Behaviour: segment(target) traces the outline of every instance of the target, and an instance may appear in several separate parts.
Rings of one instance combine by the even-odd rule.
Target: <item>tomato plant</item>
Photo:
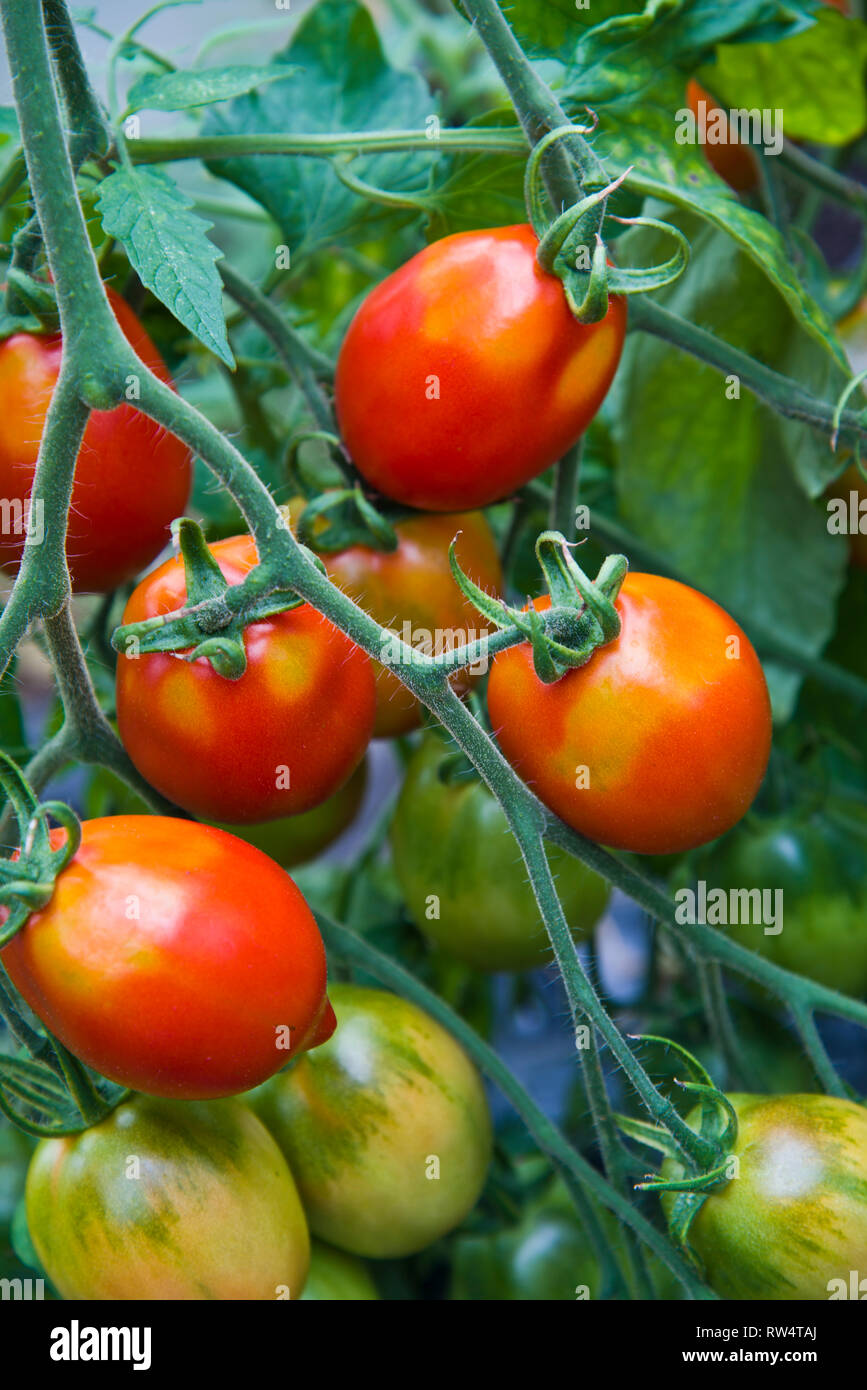
[[[181,1103],[138,1098],[81,1135],[41,1141],[31,1161],[26,1184],[27,1221],[33,1244],[49,1276],[64,1298],[80,1300],[259,1300],[300,1297],[311,1255],[307,1226],[292,1175],[271,1136],[247,1108],[235,1101]]]
[[[337,791],[361,761],[373,729],[376,688],[368,657],[310,606],[303,604],[247,629],[247,668],[239,680],[227,680],[204,658],[185,663],[169,653],[120,654],[117,683],[118,724],[124,745],[142,775],[174,803],[205,818],[231,823],[253,823],[309,811]],[[182,606],[186,591],[183,563],[173,558],[142,581],[128,602],[123,619],[130,623],[156,618]],[[213,552],[225,576],[237,582],[255,566],[257,555],[252,538],[241,536],[214,544]]]
[[[710,1284],[724,1299],[827,1300],[843,1283],[848,1287],[851,1270],[860,1268],[867,1245],[867,1111],[840,1097],[813,1095],[760,1096],[735,1094],[729,1097],[738,1115],[739,1133],[734,1155],[739,1164],[737,1177],[706,1198],[690,1227],[689,1244],[703,1264]],[[662,1176],[678,1176],[678,1164],[666,1162]],[[701,1117],[697,1110],[688,1119],[696,1128]],[[662,1200],[670,1209],[671,1197]]]
[[[529,647],[515,647],[495,657],[488,686],[488,708],[500,746],[524,779],[531,782],[541,799],[577,830],[605,844],[644,853],[667,854],[702,844],[729,829],[748,810],[765,772],[771,740],[771,714],[764,674],[748,638],[722,609],[692,588],[657,576],[630,573],[616,602],[623,627],[617,639],[596,652],[588,663],[548,686],[536,676]]]
[[[516,226],[463,233],[433,243],[371,291],[356,315],[341,346],[336,377],[337,416],[347,448],[364,478],[388,496],[409,505],[443,512],[483,506],[502,498],[547,468],[582,434],[601,404],[617,369],[626,326],[626,304],[614,298],[601,324],[581,325],[571,315],[559,281],[541,270],[536,259],[537,240],[530,226]],[[528,412],[534,417],[532,430],[523,428]]]
[[[74,588],[80,592],[109,592],[144,569],[168,542],[170,522],[184,510],[191,484],[190,457],[186,446],[130,404],[123,404],[110,411],[95,411],[89,419],[77,458],[67,534],[67,560]],[[27,503],[31,496],[37,454],[51,397],[60,371],[63,346],[60,334],[14,333],[0,343],[0,490],[5,498]],[[106,290],[112,311],[128,342],[160,381],[170,382],[163,360],[134,312],[109,285]],[[0,534],[0,563],[9,568],[19,561],[25,542],[23,528],[4,527]],[[33,543],[43,524],[35,513],[31,521]]]
[[[0,109],[0,1271],[45,1276],[48,1298],[279,1298],[302,1295],[309,1227],[317,1242],[304,1301],[588,1300],[583,1333],[607,1333],[600,1305],[681,1300],[697,1308],[721,1298],[820,1296],[827,1262],[849,1264],[849,1298],[863,1294],[860,1150],[867,1092],[867,775],[862,367],[867,275],[865,3],[538,4],[536,0],[309,0],[270,23],[171,2],[118,18],[46,0],[0,7],[13,105]],[[42,1140],[34,1167],[33,1245],[19,1194],[23,1158]],[[283,1157],[236,1105],[264,1116]],[[782,1173],[805,1189],[798,1199],[770,1190]],[[654,1311],[655,1345],[682,1346]],[[687,1124],[677,1082],[703,1107]],[[147,1183],[118,1170],[141,1155]]]
[[[433,1019],[406,1001],[382,991],[341,984],[331,987],[339,1022],[333,1041],[302,1063],[276,1077],[250,1099],[285,1154],[297,1182],[313,1234],[345,1251],[373,1257],[405,1255],[422,1249],[460,1223],[479,1197],[491,1154],[490,1117],[480,1077],[463,1051]]]
[[[234,1094],[267,1078],[297,1052],[322,1040],[333,1028],[333,1016],[325,994],[325,953],[312,913],[290,879],[261,852],[223,831],[189,822],[154,816],[124,816],[84,822],[81,846],[59,878],[49,905],[35,914],[2,953],[2,963],[17,988],[49,1029],[79,1056],[117,1083],[158,1096],[201,1099]]]
[[[413,921],[430,940],[464,962],[485,970],[523,970],[539,966],[551,959],[551,947],[528,882],[526,870],[498,802],[474,775],[459,771],[449,780],[448,751],[437,737],[429,736],[416,752],[407,771],[392,828],[392,847],[396,871]],[[604,879],[553,845],[547,853],[571,931],[577,940],[590,934],[605,908],[609,891]],[[488,884],[483,896],[476,890],[480,880]]]

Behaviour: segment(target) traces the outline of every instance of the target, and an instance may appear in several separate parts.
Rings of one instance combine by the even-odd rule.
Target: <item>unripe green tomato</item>
[[[309,1272],[302,1296],[302,1301],[371,1301],[380,1298],[374,1282],[364,1264],[353,1256],[318,1241],[312,1241],[311,1246],[311,1259]]]
[[[218,824],[218,828],[226,830],[261,850],[283,867],[288,869],[311,861],[337,840],[353,821],[362,803],[367,779],[367,765],[364,759],[344,786],[317,806],[303,813],[253,825]]]
[[[390,833],[394,866],[412,920],[431,941],[465,963],[483,970],[524,970],[536,968],[552,958],[550,945],[519,849],[497,800],[475,775],[445,782],[440,775],[451,753],[438,737],[426,737],[410,762]],[[546,851],[570,930],[576,940],[588,935],[605,910],[610,888],[602,878],[559,847],[549,846]]]
[[[767,932],[765,926],[780,927],[780,922],[751,921],[720,928],[742,944],[776,964],[851,996],[867,995],[867,889],[864,852],[855,838],[819,817],[805,821],[770,822],[757,828],[741,826],[699,863],[698,875],[712,888],[781,891],[781,930]],[[772,909],[779,900],[770,898]]]
[[[66,1300],[269,1300],[299,1296],[309,1267],[309,1234],[293,1178],[273,1138],[247,1107],[236,1101],[178,1102],[139,1097],[122,1105],[98,1125],[75,1135],[41,1141],[33,1156],[26,1183],[27,1221],[33,1244],[50,1279]]]
[[[867,1268],[867,1110],[847,1099],[817,1094],[770,1096],[736,1094],[729,1096],[738,1116],[738,1136],[733,1152],[739,1163],[739,1174],[705,1200],[689,1228],[688,1243],[702,1262],[708,1283],[724,1300],[827,1300],[840,1284],[848,1289],[852,1270],[864,1278]],[[661,1173],[665,1179],[681,1178],[683,1169],[676,1160],[666,1158]],[[686,1122],[699,1131],[701,1107],[694,1108]],[[670,1216],[676,1193],[662,1193],[663,1206]]]
[[[598,1297],[600,1283],[598,1263],[575,1215],[549,1206],[530,1209],[517,1227],[490,1234],[462,1238],[455,1253],[451,1297],[456,1300],[511,1301],[565,1301]]]
[[[474,1065],[446,1030],[419,1008],[391,993],[339,983],[328,988],[339,1023],[331,1040],[247,1096],[274,1136],[293,1170],[312,1233],[341,1249],[369,1257],[400,1257],[419,1251],[461,1223],[481,1193],[491,1155],[491,1122],[481,1079]]]

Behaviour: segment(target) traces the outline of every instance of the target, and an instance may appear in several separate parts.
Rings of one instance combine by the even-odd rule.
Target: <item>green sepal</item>
[[[679,1158],[680,1152],[674,1140],[667,1130],[648,1121],[639,1120],[617,1112],[614,1116],[617,1126],[625,1135],[662,1153],[667,1157]]]
[[[307,503],[295,528],[300,541],[309,548],[328,553],[342,550],[354,545],[359,545],[385,552],[394,552],[400,543],[392,525],[368,500],[360,488],[329,491]],[[326,520],[326,529],[314,530],[315,524]]]
[[[476,584],[461,568],[456,557],[457,537],[449,546],[449,562],[452,574],[461,592],[488,621],[499,629],[505,629],[516,625],[521,626],[517,619],[524,616],[517,614],[504,603],[490,595]]]
[[[208,660],[218,675],[233,681],[240,679],[244,674],[247,668],[246,654],[243,641],[232,637],[219,636],[205,638],[184,657],[189,663],[201,659]]]
[[[186,596],[186,607],[192,607],[223,596],[229,586],[213,554],[209,548],[201,527],[194,521],[188,518],[181,518],[172,528],[177,537],[185,572]]]
[[[11,321],[24,317],[10,311],[18,304],[23,304],[28,312],[26,318],[36,324],[35,329],[29,330],[39,334],[56,333],[59,329],[59,317],[54,286],[48,282],[38,280],[11,264],[7,270],[7,314]]]
[[[5,946],[25,924],[32,912],[44,907],[52,898],[56,878],[78,849],[81,839],[80,821],[70,807],[56,801],[40,804],[21,771],[8,755],[0,749],[0,783],[11,803],[17,820],[20,852],[16,859],[0,859],[0,901],[8,912],[0,930],[0,947]],[[64,843],[57,849],[52,849],[47,821],[49,814],[67,831]]]
[[[689,262],[691,251],[690,243],[681,230],[672,224],[645,217],[622,217],[611,214],[612,219],[623,225],[646,227],[661,231],[673,237],[677,244],[675,252],[670,259],[655,266],[628,268],[608,266],[608,287],[610,292],[625,295],[650,292],[671,284],[683,274]]]

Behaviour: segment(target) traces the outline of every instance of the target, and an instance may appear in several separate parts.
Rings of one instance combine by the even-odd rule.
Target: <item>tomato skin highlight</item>
[[[310,605],[305,604],[244,629],[247,669],[237,682],[221,677],[206,659],[188,662],[176,653],[155,652],[135,657],[119,656],[117,678],[117,715],[121,738],[134,764],[150,784],[183,809],[210,821],[247,825],[305,812],[325,801],[346,782],[363,757],[373,730],[376,695],[372,664],[364,652]],[[174,557],[145,578],[131,596],[122,621],[132,623],[172,611],[185,603],[186,587],[182,560]],[[258,557],[252,537],[239,535],[210,547],[226,579],[236,584],[254,566]]]
[[[338,983],[330,989],[339,1021],[333,1039],[313,1054],[277,1076],[248,1099],[273,1134],[292,1169],[313,1234],[349,1253],[378,1258],[397,1257],[417,1252],[459,1224],[474,1205],[483,1186],[491,1154],[491,1122],[480,1076],[462,1049],[436,1021],[407,1001],[379,990]],[[426,1176],[432,1154],[440,1161],[439,1181]]]
[[[34,1154],[27,1177],[26,1203],[29,1232],[47,1273],[65,1300],[273,1300],[282,1296],[300,1297],[309,1262],[309,1235],[294,1180],[273,1139],[248,1108],[235,1101],[176,1103],[140,1097],[120,1107],[101,1123],[76,1135],[43,1140]],[[138,1174],[130,1174],[130,1159],[138,1159]]]
[[[739,1177],[706,1199],[690,1227],[688,1242],[703,1263],[710,1286],[723,1298],[735,1300],[828,1300],[833,1279],[849,1285],[851,1270],[863,1271],[867,1244],[867,1110],[847,1099],[817,1094],[770,1096],[736,1094],[728,1096],[738,1114],[739,1132],[734,1154],[739,1158]],[[683,1171],[675,1160],[666,1159],[661,1171],[665,1178],[679,1177]],[[698,1131],[701,1111],[698,1106],[686,1119]],[[663,1207],[670,1212],[675,1194],[662,1194]]]
[[[599,408],[614,377],[623,345],[627,313],[624,299],[612,295],[607,316],[597,324],[580,325],[570,310],[560,281],[537,266],[537,238],[529,225],[519,225],[453,234],[429,245],[372,290],[351,322],[337,361],[335,402],[341,434],[352,457],[365,479],[386,495],[408,505],[432,511],[451,511],[485,506],[504,497],[550,466],[579,438]]]
[[[552,960],[552,952],[520,852],[498,802],[478,778],[469,776],[448,784],[438,775],[449,750],[438,737],[428,736],[411,759],[392,823],[391,838],[394,867],[412,920],[428,939],[465,963],[482,970],[530,970]],[[605,880],[563,850],[548,844],[546,850],[569,927],[576,940],[589,935],[605,908],[610,891]],[[431,920],[426,912],[430,894],[437,894],[439,916]]]
[[[190,454],[184,443],[126,403],[110,411],[95,411],[90,416],[76,463],[67,537],[67,559],[74,592],[107,592],[138,574],[170,540],[170,523],[186,508],[192,477]],[[17,332],[0,344],[0,493],[6,499],[29,498],[45,418],[60,368],[62,345],[60,333],[43,336]],[[133,311],[113,289],[105,288],[118,324],[132,347],[162,382],[172,384],[161,357]],[[16,569],[24,547],[24,535],[0,534],[0,565]]]
[[[440,648],[437,643],[453,646],[476,639],[490,630],[482,617],[458,589],[449,567],[448,548],[460,531],[456,546],[457,561],[472,580],[497,597],[504,583],[495,540],[483,513],[469,513],[412,517],[395,524],[399,543],[397,551],[385,552],[359,545],[322,556],[330,577],[379,623],[402,635],[405,622],[410,624],[413,643],[435,655]],[[422,706],[388,668],[376,662],[377,706],[374,737],[392,737],[410,732],[422,724]],[[465,669],[452,677],[452,686],[460,696],[468,691],[475,678]]]
[[[208,1099],[245,1091],[275,1073],[291,1056],[327,1037],[335,1022],[326,995],[325,949],[311,911],[290,878],[260,851],[215,828],[159,816],[122,816],[83,822],[81,846],[58,878],[50,904],[33,915],[0,954],[11,980],[46,1026],[76,1055],[110,1080],[147,1094],[180,1099]],[[54,844],[63,844],[63,831],[54,831]]]
[[[501,751],[542,801],[574,829],[603,845],[648,854],[669,854],[693,848],[722,834],[747,812],[765,772],[771,743],[771,706],[761,665],[746,635],[718,605],[688,586],[659,576],[629,573],[616,603],[623,625],[618,639],[594,652],[589,662],[548,686],[535,675],[529,643],[509,649],[495,656],[488,685],[488,710]],[[737,638],[738,658],[727,657],[731,638]],[[548,598],[534,602],[539,611],[549,607]],[[589,785],[575,786],[583,776],[587,768]]]
[[[750,192],[758,186],[759,174],[755,156],[747,145],[742,144],[736,135],[732,135],[726,118],[727,132],[729,136],[728,143],[702,143],[701,148],[707,162],[717,175],[721,178],[736,192]],[[699,102],[704,102],[706,116],[709,122],[714,112],[723,110],[711,95],[694,79],[689,79],[686,90],[686,101],[697,123],[701,120]]]

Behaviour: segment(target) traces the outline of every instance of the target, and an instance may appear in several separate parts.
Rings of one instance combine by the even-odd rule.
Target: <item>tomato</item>
[[[348,781],[325,801],[307,812],[255,825],[233,826],[225,824],[218,827],[226,830],[253,845],[285,868],[291,868],[314,859],[339,838],[355,818],[362,803],[367,779],[367,763],[363,760]]]
[[[842,499],[846,505],[846,523],[849,528],[847,536],[851,563],[859,569],[867,569],[867,483],[854,461],[835,482],[831,485],[826,494],[826,503],[832,499]]]
[[[529,643],[510,648],[494,657],[488,688],[488,704],[492,725],[505,755],[542,801],[577,831],[608,846],[649,854],[673,853],[702,844],[729,829],[748,809],[765,772],[771,741],[770,702],[762,668],[747,637],[721,607],[686,585],[653,575],[629,573],[616,603],[623,627],[617,640],[595,651],[587,664],[546,685],[535,674]],[[539,610],[549,607],[548,598],[535,600]]]
[[[120,1107],[98,1125],[73,1136],[43,1140],[36,1150],[27,1176],[26,1205],[29,1232],[45,1271],[64,1298],[76,1300],[266,1300],[299,1296],[309,1265],[309,1235],[292,1174],[272,1137],[246,1106],[234,1101],[182,1103],[139,1098]]]
[[[116,1083],[154,1095],[191,1099],[225,1096],[245,1090],[268,1078],[294,1054],[328,1037],[335,1023],[325,992],[326,962],[323,943],[310,909],[289,877],[262,853],[225,832],[191,822],[154,816],[121,816],[83,822],[81,846],[58,878],[49,905],[33,914],[0,955],[14,984],[49,1029],[77,1056]],[[52,832],[55,845],[62,844],[63,831]]]
[[[779,921],[767,922],[764,913],[750,912],[752,922],[727,925],[725,929],[742,944],[783,967],[805,975],[832,989],[860,996],[867,995],[867,891],[864,857],[850,838],[819,817],[803,822],[770,822],[756,830],[743,826],[712,852],[697,868],[708,889],[781,891]],[[767,900],[776,914],[776,898]]]
[[[478,777],[465,775],[453,782],[442,780],[449,749],[433,734],[424,740],[409,764],[391,828],[394,867],[413,921],[430,940],[467,964],[486,970],[523,970],[538,967],[552,958],[548,935],[541,920],[520,852],[499,804]],[[605,909],[609,894],[607,882],[563,850],[550,845],[547,852],[570,929],[577,940],[590,933]]]
[[[224,678],[204,658],[190,663],[171,652],[118,658],[117,713],[121,738],[135,766],[155,788],[179,806],[205,819],[236,824],[253,823],[311,810],[338,790],[362,759],[372,733],[376,698],[372,665],[364,652],[307,603],[244,629],[248,668],[238,681]],[[173,558],[145,578],[130,598],[123,623],[138,622],[182,607],[187,593],[182,559]],[[238,583],[258,560],[253,539],[241,536],[215,543],[211,549],[228,581]]]
[[[741,143],[737,135],[731,133],[727,117],[725,123],[727,143],[703,143],[701,147],[707,162],[717,175],[730,185],[736,192],[748,192],[757,187],[759,180],[755,156],[746,145]],[[718,119],[715,114],[723,110],[709,93],[691,78],[686,87],[686,100],[700,130],[704,129],[702,116],[708,121],[708,135],[715,132]],[[705,105],[704,114],[699,106],[702,101]]]
[[[765,1096],[731,1095],[740,1127],[733,1155],[739,1160],[739,1175],[706,1199],[691,1225],[687,1241],[704,1266],[708,1283],[722,1298],[736,1300],[825,1300],[836,1291],[832,1281],[841,1280],[848,1289],[852,1270],[864,1277],[867,1248],[867,1110],[848,1100],[820,1094]],[[681,1177],[682,1169],[675,1160],[667,1159],[661,1171],[666,1178]],[[698,1130],[701,1111],[697,1106],[687,1121]],[[674,1194],[662,1194],[663,1205],[670,1212]]]
[[[380,624],[398,633],[413,647],[432,655],[477,639],[490,629],[461,592],[451,574],[448,553],[451,542],[461,532],[455,552],[461,566],[478,585],[497,596],[502,590],[503,578],[493,534],[481,512],[438,516],[419,516],[397,523],[398,549],[389,553],[358,545],[323,556],[330,577]],[[419,727],[422,721],[421,705],[392,672],[377,663],[377,708],[374,737],[398,736]],[[471,686],[473,675],[467,668],[451,678],[454,689],[463,696]]]
[[[582,434],[604,400],[618,365],[626,327],[625,300],[612,295],[606,317],[597,324],[581,324],[572,316],[560,280],[540,268],[536,259],[537,239],[529,225],[457,233],[429,245],[373,289],[351,321],[335,369],[338,424],[350,454],[366,480],[386,495],[411,506],[438,512],[480,507],[508,495],[555,462]]]
[[[67,534],[67,557],[73,588],[78,592],[107,592],[131,578],[152,561],[170,538],[169,523],[184,512],[191,485],[190,455],[184,443],[127,403],[109,411],[92,412],[77,459]],[[60,369],[62,346],[60,334],[41,336],[18,332],[0,343],[0,495],[8,500],[29,498],[46,414]],[[172,384],[158,352],[130,307],[109,287],[108,298],[119,325],[134,350],[161,381]],[[4,534],[0,534],[0,565],[16,567],[23,551],[24,535],[10,531],[4,518]]]
[[[480,1076],[462,1049],[438,1023],[413,1004],[386,992],[340,983],[330,990],[340,1022],[332,1040],[257,1091],[250,1100],[273,1134],[292,1168],[313,1234],[345,1251],[369,1257],[397,1257],[417,1252],[460,1224],[480,1195],[491,1156],[491,1122]]]
[[[574,1213],[544,1197],[528,1209],[517,1226],[488,1235],[461,1236],[455,1249],[451,1298],[457,1300],[516,1301],[560,1301],[599,1297],[601,1283],[598,1262]]]
[[[362,1262],[349,1254],[314,1240],[311,1247],[310,1268],[301,1301],[367,1301],[378,1300],[379,1296],[372,1278]]]

